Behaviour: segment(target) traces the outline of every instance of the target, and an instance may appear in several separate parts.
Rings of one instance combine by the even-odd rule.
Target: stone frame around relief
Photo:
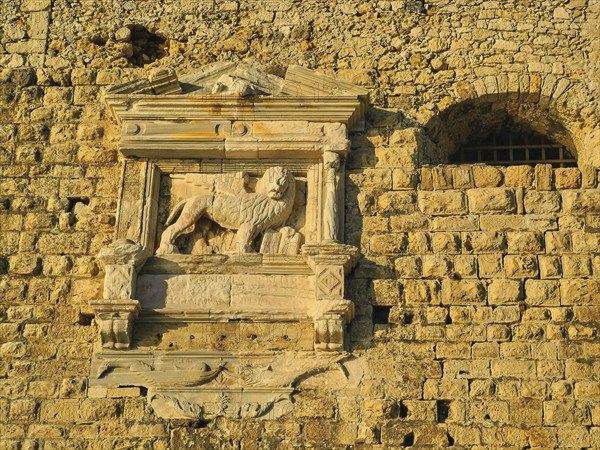
[[[314,374],[338,369],[348,359],[346,329],[354,314],[354,304],[344,298],[345,277],[357,261],[358,249],[343,243],[344,163],[349,151],[348,129],[363,124],[368,97],[368,91],[292,65],[284,79],[275,77],[248,63],[216,63],[180,80],[170,69],[160,69],[146,80],[137,80],[110,89],[106,100],[121,126],[120,152],[125,156],[118,207],[116,240],[98,255],[105,268],[104,298],[90,301],[100,328],[100,343],[91,360],[90,387],[141,386],[148,390],[148,400],[158,415],[167,418],[255,417],[274,418],[290,411],[295,384]],[[259,184],[280,199],[291,193],[285,186],[295,185],[293,208],[272,222],[259,222],[264,242],[256,245],[238,237],[236,246],[216,245],[203,233],[204,246],[185,248],[193,254],[180,254],[176,237],[215,203],[224,182],[243,188],[238,195],[258,195]],[[178,226],[166,234],[160,225],[168,213]],[[282,175],[274,185],[263,180],[266,173]],[[187,218],[172,216],[175,202]],[[285,246],[265,245],[267,235],[273,244],[291,238]],[[210,219],[219,225],[213,210]],[[303,241],[293,240],[301,233]]]

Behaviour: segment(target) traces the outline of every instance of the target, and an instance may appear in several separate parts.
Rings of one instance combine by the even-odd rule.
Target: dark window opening
[[[377,305],[373,307],[373,324],[389,324],[389,318],[391,306],[385,306]]]
[[[486,136],[478,136],[470,141],[451,156],[449,162],[453,164],[483,163],[491,165],[522,165],[551,164],[554,168],[565,167],[577,167],[577,160],[564,145],[557,143],[530,129],[525,129],[508,119],[500,128]]]

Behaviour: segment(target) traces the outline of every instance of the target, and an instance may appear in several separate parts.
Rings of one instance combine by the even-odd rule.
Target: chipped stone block
[[[454,271],[462,278],[476,278],[478,266],[477,265],[477,257],[474,255],[456,255],[454,258]]]
[[[417,186],[418,173],[415,171],[402,168],[394,168],[392,175],[393,190],[411,189],[415,189]]]
[[[453,280],[445,279],[442,283],[442,303],[448,305],[458,305],[479,304],[485,302],[487,297],[487,293],[485,283],[478,280]]]
[[[477,256],[479,278],[494,278],[499,277],[504,275],[503,262],[503,258],[502,254],[483,254]]]
[[[534,280],[530,279],[525,281],[525,302],[530,305],[537,306],[558,306],[560,303],[560,293],[558,281],[540,280]]]
[[[426,214],[437,215],[453,215],[467,213],[466,199],[464,193],[461,191],[447,190],[449,191],[439,191],[435,192],[421,191],[418,194],[418,206],[421,211]]]
[[[533,186],[534,182],[534,168],[530,166],[526,165],[516,165],[512,166],[507,166],[505,173],[505,185],[509,187],[524,187],[529,188]]]
[[[508,255],[504,257],[504,264],[506,276],[510,278],[534,278],[538,276],[539,270],[536,255]]]
[[[591,275],[592,271],[591,260],[589,255],[569,254],[564,254],[562,258],[563,276],[566,278],[570,278],[587,277]]]
[[[553,191],[546,191],[528,190],[525,195],[524,200],[524,208],[526,213],[533,214],[550,214],[559,212],[561,207],[561,198],[560,193]]]
[[[434,190],[447,190],[453,188],[452,177],[453,172],[451,167],[443,166],[437,166],[432,169],[433,187]]]
[[[600,250],[600,233],[575,232],[571,234],[572,245],[573,251],[577,253],[598,253]]]
[[[422,262],[420,257],[416,256],[403,256],[405,257],[400,257],[395,260],[395,268],[399,278],[419,278],[422,273]]]
[[[452,171],[452,180],[454,189],[466,189],[474,187],[474,183],[471,168],[470,166],[461,166],[457,167],[454,167]]]
[[[488,253],[496,253],[503,252],[506,248],[506,238],[504,233],[490,232],[473,232],[471,233],[466,233],[463,238],[463,246],[466,252],[475,254]]]
[[[600,213],[600,190],[594,189],[586,189],[588,190],[568,191],[563,191],[562,194],[563,208],[565,212],[577,215],[580,215],[592,213]]]
[[[390,233],[388,234],[378,234],[371,237],[370,244],[370,249],[373,254],[387,254],[402,253],[406,252],[408,241],[408,236],[404,233]]]
[[[448,276],[452,272],[453,266],[451,257],[436,254],[432,255],[421,255],[422,267],[422,275],[426,278],[443,278]]]
[[[436,305],[440,303],[440,299],[441,285],[439,281],[435,280],[407,280],[402,283],[404,291],[405,301],[408,304],[427,304]]]
[[[483,165],[474,165],[472,168],[473,179],[474,183],[477,188],[496,187],[501,186],[504,180],[504,176],[502,170],[498,167]]]
[[[474,215],[467,216],[444,216],[432,218],[430,227],[431,231],[452,231],[456,232],[461,231],[475,231],[479,229],[478,216]]]
[[[514,191],[512,189],[504,188],[482,188],[480,189],[472,189],[467,191],[469,210],[474,213],[512,213],[516,211],[516,200]]]
[[[496,279],[492,279],[488,286],[488,302],[490,305],[494,305],[510,303],[517,303],[523,299],[523,290],[521,281],[516,280]]]
[[[535,186],[538,191],[548,191],[552,190],[553,186],[553,172],[551,164],[539,164],[535,166]]]
[[[550,231],[545,233],[545,241],[546,253],[551,254],[559,254],[565,252],[571,251],[572,244],[571,241],[571,233],[563,232],[556,232]]]
[[[521,253],[534,253],[543,252],[543,234],[536,232],[508,232],[506,233],[508,248],[508,252],[516,254]]]
[[[538,260],[540,271],[540,278],[544,279],[548,279],[559,278],[562,276],[562,270],[561,257],[559,256],[541,255],[538,256]]]
[[[374,296],[375,304],[380,305],[397,305],[400,301],[400,286],[397,280],[387,280],[373,280],[373,284]]]
[[[431,243],[434,253],[451,254],[456,254],[461,252],[461,242],[459,233],[431,233]]]
[[[577,189],[581,187],[581,171],[577,168],[558,168],[554,170],[555,182],[556,189]]]
[[[378,209],[382,215],[395,215],[411,213],[415,211],[416,196],[413,191],[388,191],[379,196],[377,201]]]
[[[600,280],[592,279],[563,279],[560,281],[561,301],[561,305],[600,305]]]

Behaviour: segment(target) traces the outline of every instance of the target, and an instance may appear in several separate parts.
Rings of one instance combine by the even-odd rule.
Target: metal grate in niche
[[[524,165],[551,164],[554,168],[565,167],[577,167],[577,161],[564,145],[558,144],[549,140],[540,134],[532,132],[523,132],[507,131],[487,138],[477,142],[472,142],[460,149],[450,157],[450,163],[458,164],[471,163],[484,163],[492,165]]]

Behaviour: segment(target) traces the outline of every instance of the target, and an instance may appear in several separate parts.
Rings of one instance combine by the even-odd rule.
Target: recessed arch
[[[525,129],[529,129],[565,147],[578,161],[579,165],[600,165],[600,130],[597,117],[590,111],[586,86],[550,75],[544,78],[539,74],[513,75],[505,74],[501,76],[491,76],[468,83],[458,84],[450,100],[446,98],[436,115],[430,118],[424,126],[427,135],[434,143],[421,157],[421,162],[427,164],[440,164],[447,163],[451,155],[467,143],[487,134],[510,121]]]

